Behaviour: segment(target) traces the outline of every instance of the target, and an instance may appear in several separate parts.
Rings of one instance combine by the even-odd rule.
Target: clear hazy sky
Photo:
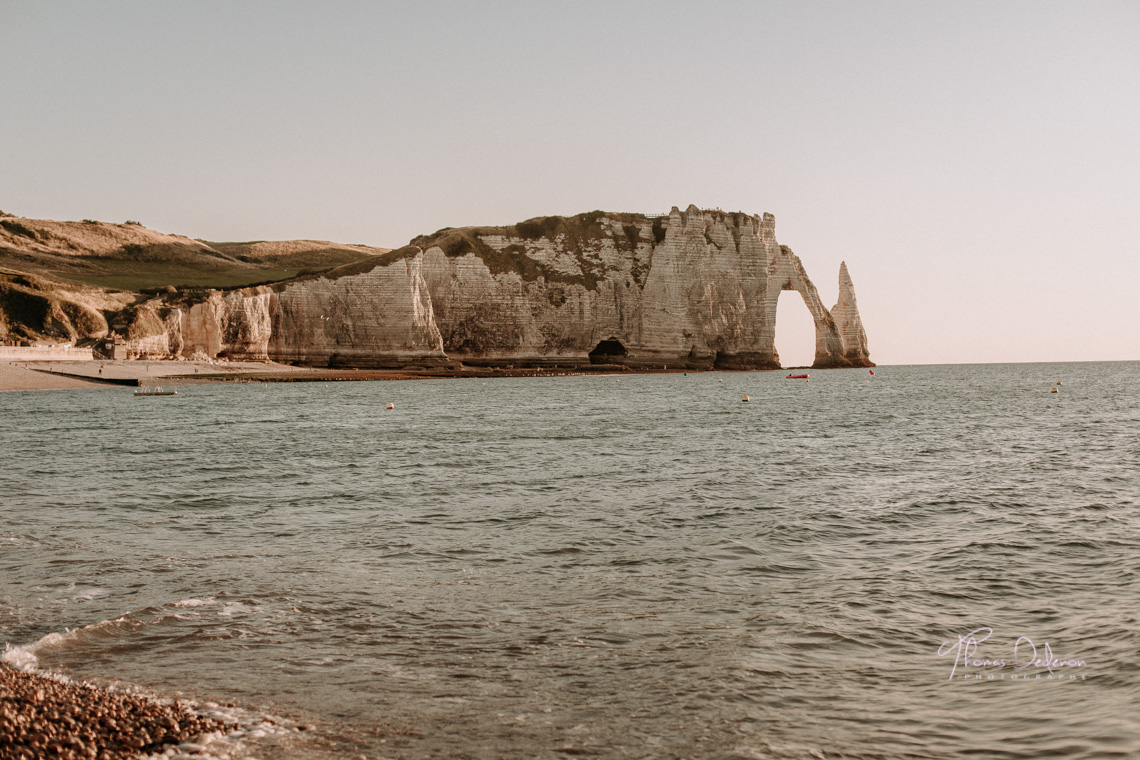
[[[1140,359],[1140,2],[927,2],[553,3],[208,2],[0,0],[0,209],[26,217],[141,221],[153,229],[215,240],[311,238],[394,247],[444,226],[509,223],[535,216],[593,210],[660,212],[686,204],[775,214],[777,238],[800,256],[828,306],[836,300],[838,263],[848,261],[874,360],[884,363]],[[787,364],[810,350],[805,309],[787,292],[781,299],[777,341]]]

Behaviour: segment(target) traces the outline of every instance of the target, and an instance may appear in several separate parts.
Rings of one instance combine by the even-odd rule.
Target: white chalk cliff
[[[508,227],[447,229],[415,240],[405,248],[320,275],[196,298],[159,298],[138,313],[130,329],[130,346],[137,355],[225,356],[333,366],[382,367],[427,366],[458,362],[485,365],[574,365],[589,362],[649,366],[778,368],[774,341],[777,298],[782,290],[799,291],[816,325],[815,367],[872,367],[847,265],[841,265],[839,299],[832,311],[825,308],[798,258],[775,239],[774,218],[690,208],[661,217],[595,212],[576,216],[539,218]]]

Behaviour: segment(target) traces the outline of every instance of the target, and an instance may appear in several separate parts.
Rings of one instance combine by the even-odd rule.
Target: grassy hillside
[[[215,288],[226,289],[276,282],[376,260],[390,249],[307,240],[286,241],[211,242],[155,232],[136,222],[117,224],[96,221],[68,222],[22,218],[0,212],[0,340],[33,341],[38,340],[73,341],[105,334],[111,321],[134,325],[137,310],[152,297],[142,291]]]
[[[67,222],[28,219],[4,215],[0,217],[0,268],[31,274],[46,275],[114,290],[135,291],[166,287],[229,288],[273,282],[358,262],[387,252],[388,249],[305,240],[295,241],[210,242],[154,232],[135,222],[116,224],[93,221]]]

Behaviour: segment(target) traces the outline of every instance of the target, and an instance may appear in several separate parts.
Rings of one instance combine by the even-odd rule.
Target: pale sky
[[[881,364],[1140,359],[1140,2],[929,2],[551,3],[208,2],[0,0],[0,209],[25,217],[140,221],[153,229],[214,240],[311,238],[394,247],[444,226],[511,223],[531,217],[593,210],[661,212],[691,204],[775,215],[777,238],[799,255],[828,307],[836,300],[839,261],[848,261],[874,360]],[[806,310],[786,292],[780,302],[776,342],[786,364],[811,351]]]

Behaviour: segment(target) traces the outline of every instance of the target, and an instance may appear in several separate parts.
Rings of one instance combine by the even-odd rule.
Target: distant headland
[[[380,369],[471,367],[549,368],[620,364],[627,368],[774,369],[781,365],[774,343],[777,298],[782,290],[799,291],[815,322],[815,368],[872,367],[847,265],[840,266],[838,303],[826,309],[798,257],[775,240],[774,217],[689,208],[658,216],[596,211],[568,217],[541,217],[505,227],[445,228],[396,250],[313,241],[216,243],[153,232],[137,223],[67,222],[28,219],[0,213],[0,344],[71,343],[109,358],[271,361],[314,367]]]

